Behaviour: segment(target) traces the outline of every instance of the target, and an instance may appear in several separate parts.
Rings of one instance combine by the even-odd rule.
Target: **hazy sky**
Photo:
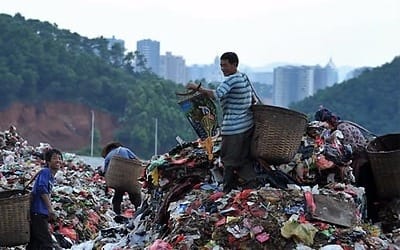
[[[147,38],[160,41],[161,54],[170,51],[174,55],[184,57],[187,65],[212,63],[215,57],[226,51],[237,51],[241,63],[253,67],[258,67],[277,62],[286,62],[310,65],[318,64],[325,65],[331,57],[337,66],[378,66],[391,61],[395,56],[400,55],[400,0],[249,0],[245,1],[229,0],[204,0],[198,1],[182,0],[0,0],[0,12],[12,15],[19,13],[27,19],[35,19],[57,24],[60,29],[67,29],[89,38],[114,36],[124,40],[128,51],[136,51],[136,41]]]

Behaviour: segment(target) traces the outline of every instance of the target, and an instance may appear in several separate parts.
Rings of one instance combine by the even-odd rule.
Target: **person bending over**
[[[110,161],[113,156],[118,156],[122,157],[126,159],[137,159],[139,160],[137,156],[128,148],[124,146],[118,142],[109,142],[102,150],[101,155],[104,159],[104,173],[106,172],[109,166]],[[121,204],[123,200],[124,193],[128,190],[115,189],[114,195],[112,199],[113,210],[117,215],[121,215]],[[135,207],[136,211],[141,204],[141,196],[140,192],[136,193],[132,193],[128,192],[129,198],[131,202]]]

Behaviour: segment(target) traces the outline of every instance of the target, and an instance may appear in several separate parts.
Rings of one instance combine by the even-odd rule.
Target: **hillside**
[[[87,110],[97,110],[114,117],[117,124],[112,132],[115,139],[130,147],[139,155],[145,157],[150,157],[154,151],[154,118],[158,119],[158,148],[161,153],[176,145],[175,137],[178,135],[187,140],[194,139],[194,133],[177,103],[176,91],[182,91],[183,86],[160,78],[150,72],[145,67],[135,71],[134,62],[143,63],[140,55],[132,52],[126,52],[118,45],[108,48],[106,39],[101,37],[92,39],[88,39],[70,31],[58,29],[57,25],[25,18],[18,14],[11,16],[0,13],[0,84],[2,88],[0,102],[0,111],[5,113],[15,105],[22,104],[28,106],[39,107],[49,103],[73,103],[83,105],[84,108],[76,110],[83,117],[88,114]],[[55,132],[50,123],[44,128],[52,132],[43,134],[42,141],[47,140],[49,135],[59,135],[53,141],[62,141],[68,144],[76,146],[75,150],[81,150],[81,143],[74,142],[83,135],[70,136],[71,131],[63,131]],[[60,110],[59,117],[52,116],[42,120],[58,120],[62,121],[72,114]],[[20,121],[19,129],[29,131],[30,125]],[[103,134],[105,130],[97,130],[99,138],[109,138],[109,134]],[[15,121],[3,119],[3,123],[7,124]],[[95,141],[97,149],[104,146]],[[74,124],[81,124],[78,119]],[[77,119],[72,116],[71,120]]]
[[[28,141],[29,145],[38,146],[40,142],[45,142],[64,151],[74,151],[78,149],[87,148],[90,146],[91,136],[91,110],[86,106],[81,104],[73,103],[51,102],[53,103],[45,103],[38,105],[28,105],[20,103],[15,103],[5,110],[0,112],[0,132],[8,129],[11,124],[16,126],[18,134]],[[100,144],[103,145],[114,138],[114,133],[118,127],[116,118],[107,113],[98,110],[94,110],[95,129],[101,133]]]

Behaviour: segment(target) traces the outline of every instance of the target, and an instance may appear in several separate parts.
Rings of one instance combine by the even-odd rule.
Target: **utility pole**
[[[93,152],[94,136],[94,112],[95,111],[91,110],[91,149],[90,156],[93,157]]]
[[[155,139],[154,137],[155,142],[153,143],[155,143],[154,148],[154,156],[158,155],[157,154],[157,150],[158,136],[158,120],[159,119],[155,118]]]

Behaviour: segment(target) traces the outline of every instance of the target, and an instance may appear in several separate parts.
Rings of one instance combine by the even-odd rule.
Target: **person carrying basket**
[[[222,108],[223,117],[221,129],[222,142],[221,147],[221,159],[224,165],[223,188],[224,192],[228,192],[237,186],[238,178],[235,172],[242,170],[251,165],[250,154],[250,144],[253,131],[253,114],[251,110],[251,106],[253,102],[253,93],[251,84],[246,75],[238,71],[239,60],[237,54],[233,52],[226,52],[220,58],[220,64],[221,70],[226,78],[217,88],[216,90],[206,89],[194,83],[187,83],[186,88],[190,90],[196,90],[207,97],[219,100]],[[250,168],[243,172],[250,172]]]
[[[50,198],[55,181],[55,176],[62,164],[63,159],[62,154],[58,149],[50,149],[44,153],[46,164],[38,173],[35,177],[36,179],[31,194],[30,223],[30,240],[26,248],[27,250],[46,249],[58,249],[57,244],[53,243],[52,237],[49,228],[49,222],[56,222],[56,214],[52,206]]]
[[[124,146],[119,142],[109,142],[102,150],[101,155],[104,159],[104,173],[106,173],[109,166],[111,160],[113,156],[118,156],[127,159],[138,159],[138,157],[128,148]],[[121,205],[125,192],[128,192],[129,198],[131,202],[135,207],[136,211],[141,204],[141,198],[140,193],[133,193],[127,190],[116,188],[112,200],[113,211],[117,214],[117,216],[121,215]]]

